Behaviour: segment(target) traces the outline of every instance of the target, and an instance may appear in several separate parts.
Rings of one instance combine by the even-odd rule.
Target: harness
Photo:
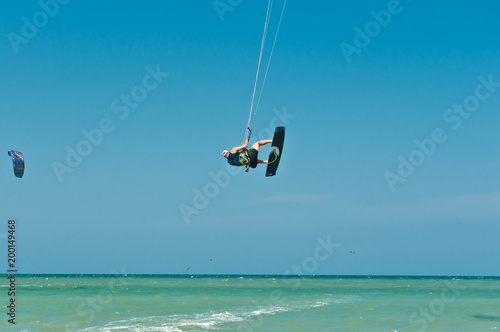
[[[248,166],[250,163],[250,157],[249,153],[247,149],[243,149],[245,150],[240,151],[239,157],[240,165],[243,166]]]
[[[245,166],[247,167],[250,163],[250,158],[249,153],[247,149],[246,149],[236,152],[238,153],[230,154],[228,157],[228,163],[234,166]]]

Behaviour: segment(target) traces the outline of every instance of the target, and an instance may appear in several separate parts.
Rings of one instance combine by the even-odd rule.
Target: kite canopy
[[[24,171],[25,165],[24,161],[24,157],[22,153],[18,151],[10,150],[9,149],[8,154],[8,155],[12,157],[15,177],[22,178]]]

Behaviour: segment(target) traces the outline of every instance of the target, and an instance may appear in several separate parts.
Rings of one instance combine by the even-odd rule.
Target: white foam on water
[[[315,303],[312,307],[315,308],[320,307],[331,304],[328,302],[319,301]]]
[[[216,313],[210,312],[202,314],[188,315],[174,315],[166,317],[157,316],[138,318],[134,318],[127,320],[116,321],[109,323],[104,326],[98,326],[89,328],[82,330],[88,332],[99,331],[110,332],[128,330],[126,331],[147,332],[154,331],[177,332],[182,332],[182,328],[189,327],[200,328],[200,331],[204,331],[208,329],[217,329],[215,325],[241,321],[244,319],[228,311]]]
[[[262,315],[273,315],[277,313],[290,311],[292,309],[283,307],[276,306],[275,307],[261,308],[247,313],[243,315],[247,317]]]
[[[218,312],[210,311],[202,313],[164,316],[139,317],[116,321],[107,323],[103,326],[91,327],[81,330],[87,332],[95,332],[99,331],[108,332],[128,331],[143,332],[161,331],[170,332],[182,332],[187,328],[191,331],[197,331],[218,330],[220,325],[230,323],[235,323],[253,320],[258,317],[272,316],[277,314],[289,312],[298,312],[335,304],[348,303],[356,300],[353,297],[339,298],[328,297],[304,302],[302,301],[283,304],[270,303],[266,304],[256,305],[254,307],[240,308],[233,312],[225,311]]]

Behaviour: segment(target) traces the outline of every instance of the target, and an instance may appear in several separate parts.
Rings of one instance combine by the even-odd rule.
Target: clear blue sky
[[[497,41],[499,3],[492,1],[471,4],[452,1],[320,1],[313,4],[288,0],[269,73],[254,127],[254,137],[266,138],[270,126],[286,124],[287,131],[283,157],[276,178],[265,178],[265,167],[231,176],[220,151],[241,144],[248,116],[266,10],[267,1],[233,1],[232,9],[219,14],[211,1],[123,1],[120,5],[91,1],[73,1],[57,6],[42,6],[36,1],[3,4],[0,46],[0,149],[4,155],[0,167],[0,233],[6,234],[8,218],[18,218],[19,271],[26,273],[111,273],[116,270],[132,273],[232,273],[283,274],[298,265],[311,274],[500,275],[498,237],[500,227],[500,48]],[[7,150],[23,151],[27,163],[24,179],[14,178]],[[282,1],[276,1],[269,30],[270,40],[275,32]],[[68,147],[87,154],[67,165]],[[65,165],[65,173],[57,175],[53,165]],[[327,251],[318,239],[336,244]],[[82,131],[95,133],[91,144]],[[218,184],[210,175],[216,173],[223,181]],[[95,129],[107,131],[100,138]],[[180,212],[190,206],[188,217]],[[6,258],[0,265],[5,271]]]

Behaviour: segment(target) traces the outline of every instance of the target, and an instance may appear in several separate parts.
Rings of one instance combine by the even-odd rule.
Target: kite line
[[[254,113],[254,108],[255,96],[257,89],[257,85],[259,77],[262,60],[263,52],[267,35],[268,28],[272,10],[273,2],[275,0],[269,0],[267,10],[265,23],[260,52],[256,75],[250,108],[250,111],[247,126],[245,131],[244,140],[250,140],[253,125],[260,101],[267,76],[271,60],[276,42],[287,0],[284,1],[283,7],[272,46],[270,55],[268,60],[266,69],[262,83]],[[252,118],[252,112],[253,114],[253,121]]]

